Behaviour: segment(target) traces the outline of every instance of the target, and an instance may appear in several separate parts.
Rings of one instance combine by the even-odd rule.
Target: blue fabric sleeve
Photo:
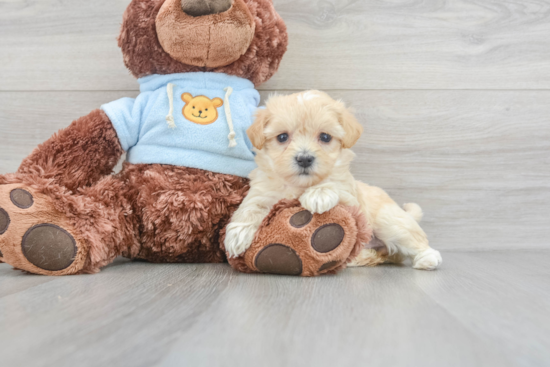
[[[110,119],[117,133],[121,145],[125,152],[127,151],[138,143],[142,113],[142,108],[139,96],[138,99],[124,98],[117,100],[101,106],[101,108],[107,115]]]

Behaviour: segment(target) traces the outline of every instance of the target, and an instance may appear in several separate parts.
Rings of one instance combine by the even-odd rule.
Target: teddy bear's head
[[[268,80],[276,71],[287,47],[288,37],[285,24],[275,10],[271,0],[132,0],[124,15],[119,44],[123,52],[125,64],[135,77],[142,77],[153,74],[165,74],[206,71],[224,73],[249,79],[257,86]]]

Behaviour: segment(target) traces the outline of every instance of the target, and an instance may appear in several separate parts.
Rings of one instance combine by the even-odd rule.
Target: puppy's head
[[[247,133],[253,145],[258,151],[258,163],[262,169],[272,171],[292,185],[302,187],[308,187],[318,183],[330,175],[336,166],[346,165],[350,162],[342,162],[345,151],[355,145],[363,130],[353,115],[342,102],[334,100],[325,93],[317,91],[310,91],[287,96],[274,96],[268,100],[266,109],[258,111],[255,122],[249,129]]]

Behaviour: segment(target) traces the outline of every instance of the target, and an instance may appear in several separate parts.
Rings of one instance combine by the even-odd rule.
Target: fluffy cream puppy
[[[389,255],[382,257],[374,250],[365,248],[350,265],[354,266],[373,265],[386,261],[398,262],[407,257],[411,258],[416,269],[435,270],[442,262],[439,252],[430,247],[425,233],[418,223],[422,216],[421,208],[415,204],[406,204],[403,210],[381,189],[355,180],[350,172],[350,164],[356,155],[350,150],[362,134],[362,127],[343,103],[332,99],[325,92],[309,91],[287,96],[275,96],[270,98],[265,109],[258,112],[254,123],[247,133],[257,152],[256,160],[258,167],[251,174],[251,189],[228,226],[225,242],[226,248],[231,257],[237,257],[249,248],[257,230],[274,205],[281,199],[299,199],[302,206],[313,213],[324,213],[340,203],[351,206],[360,206],[374,230],[375,237],[387,246]]]

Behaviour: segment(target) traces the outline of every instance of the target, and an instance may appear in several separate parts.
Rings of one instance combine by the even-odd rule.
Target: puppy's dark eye
[[[332,136],[328,134],[324,133],[323,132],[320,136],[320,140],[323,142],[327,143],[331,142],[332,138]]]
[[[194,109],[195,109],[195,106],[191,107]]]
[[[287,141],[288,141],[289,135],[286,133],[282,133],[284,134],[281,134],[277,136],[277,140],[281,143],[283,143]]]
[[[208,109],[205,109],[205,111],[208,111]]]

